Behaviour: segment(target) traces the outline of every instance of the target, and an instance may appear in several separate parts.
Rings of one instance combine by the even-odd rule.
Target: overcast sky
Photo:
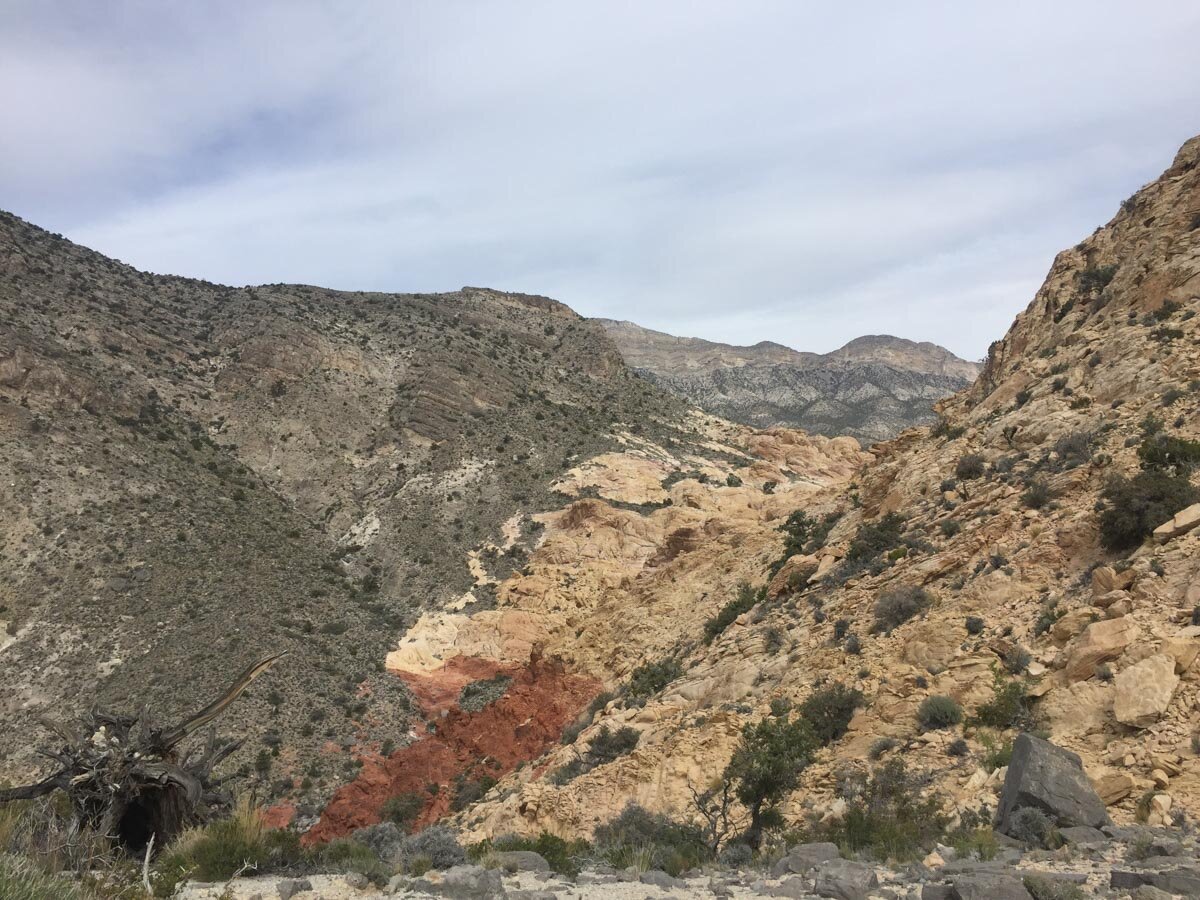
[[[733,2],[302,2],[0,1],[0,207],[141,268],[237,284],[289,281],[353,289],[435,292],[476,285],[552,295],[588,315],[622,318],[671,332],[741,343],[768,339],[825,352],[862,333],[889,333],[942,344],[977,359],[1028,302],[1056,254],[1110,218],[1123,198],[1167,167],[1180,142],[1200,130],[1200,4],[1192,2],[871,3]]]

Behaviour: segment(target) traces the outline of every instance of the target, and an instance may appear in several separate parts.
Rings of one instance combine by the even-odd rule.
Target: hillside
[[[235,288],[141,272],[0,213],[0,530],[0,709],[8,726],[0,740],[0,771],[14,781],[38,769],[31,747],[36,715],[67,715],[94,700],[128,710],[146,702],[165,719],[205,703],[251,660],[273,649],[288,651],[266,687],[238,703],[225,726],[249,738],[234,764],[270,784],[261,793],[314,803],[355,770],[365,749],[406,743],[414,726],[410,689],[382,669],[387,652],[423,610],[452,604],[477,611],[495,605],[495,584],[522,566],[541,529],[532,515],[562,506],[552,482],[577,462],[624,446],[634,433],[685,454],[711,455],[687,406],[632,375],[600,328],[550,299],[469,288],[446,296],[344,293],[296,284]]]
[[[1200,758],[1192,736],[1199,686],[1200,533],[1193,510],[1169,522],[1198,496],[1185,475],[1200,453],[1200,341],[1200,138],[1187,143],[1164,175],[1126,201],[1111,222],[1055,260],[1045,283],[990,356],[978,382],[943,403],[937,427],[912,429],[857,461],[854,447],[779,431],[750,436],[748,444],[765,462],[748,467],[721,462],[665,487],[642,451],[597,456],[561,485],[581,499],[545,518],[545,537],[522,571],[500,584],[498,610],[472,617],[430,612],[387,659],[390,670],[428,686],[424,702],[431,716],[448,709],[460,745],[479,715],[457,707],[453,690],[434,690],[448,670],[490,672],[521,658],[529,647],[608,690],[556,748],[493,786],[457,820],[471,838],[508,831],[586,836],[633,800],[652,810],[689,818],[692,787],[707,784],[727,763],[743,726],[766,716],[773,700],[804,701],[818,686],[840,683],[863,694],[846,735],[821,752],[783,812],[788,822],[837,812],[842,779],[898,754],[959,812],[996,809],[1006,741],[1029,722],[1078,755],[1114,819],[1164,824],[1200,813]],[[367,767],[327,812],[319,833],[329,836],[373,820],[385,796],[413,789],[400,755]],[[990,722],[923,730],[917,711],[934,696],[945,696]],[[735,599],[742,579],[767,590],[713,627],[713,609]],[[599,761],[595,748],[625,726],[636,734],[635,746]],[[642,505],[642,511],[580,495],[584,484],[605,484],[604,496]],[[796,512],[790,552],[781,527]],[[667,491],[673,504],[647,512]],[[984,712],[1002,693],[1009,705]]]
[[[932,422],[934,402],[970,384],[980,368],[929,342],[918,343],[890,336],[863,336],[828,354],[806,353],[767,341],[744,347],[669,335],[625,322],[600,320],[627,363],[645,377],[716,415],[761,428],[783,425],[830,436],[849,434],[866,443],[891,438],[909,426]]]

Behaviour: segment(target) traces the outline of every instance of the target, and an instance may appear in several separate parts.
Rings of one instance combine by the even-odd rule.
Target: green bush
[[[1100,542],[1109,550],[1117,551],[1133,549],[1159,525],[1168,520],[1176,513],[1200,499],[1200,493],[1185,477],[1152,470],[1140,472],[1131,478],[1116,476],[1107,482],[1101,493],[1104,506],[1100,519]]]
[[[978,707],[968,723],[973,726],[982,726],[1000,729],[1017,728],[1028,731],[1033,725],[1032,715],[1026,703],[1024,683],[1016,680],[1007,680],[996,670],[993,677],[993,697]]]
[[[906,520],[895,512],[887,514],[874,523],[862,523],[846,551],[846,560],[851,563],[870,560],[901,544]]]
[[[933,596],[922,587],[905,585],[887,589],[877,598],[874,610],[874,620],[873,631],[878,632],[888,632],[927,610],[933,603]]]
[[[1031,509],[1041,509],[1048,505],[1055,497],[1053,491],[1045,481],[1038,479],[1030,482],[1021,497],[1023,505]]]
[[[1078,272],[1078,281],[1081,292],[1090,293],[1101,290],[1111,282],[1117,271],[1117,264],[1102,266],[1090,266]]]
[[[695,826],[678,822],[660,814],[653,814],[631,801],[617,817],[597,827],[594,832],[594,843],[597,853],[603,860],[616,867],[623,868],[635,862],[646,868],[660,869],[676,876],[685,870],[698,867],[712,858],[703,831]]]
[[[500,699],[505,694],[512,682],[511,676],[499,674],[491,678],[474,681],[464,686],[460,693],[458,703],[461,710],[468,712],[478,712]]]
[[[898,746],[899,744],[898,740],[892,737],[881,737],[873,742],[868,751],[868,758],[873,761],[877,761],[882,758],[884,754]]]
[[[968,616],[965,621],[965,627],[968,633],[973,636],[982,633],[986,625],[985,620],[977,616]]]
[[[786,534],[785,555],[789,556],[801,553],[811,553],[822,546],[839,517],[837,513],[830,513],[818,520],[810,517],[803,510],[795,510],[779,529]]]
[[[640,732],[629,726],[624,726],[613,732],[606,725],[602,725],[591,741],[586,751],[575,759],[551,773],[550,778],[551,782],[559,785],[564,784],[600,766],[611,762],[635,749],[640,739]]]
[[[1159,433],[1144,439],[1137,450],[1143,469],[1150,471],[1169,472],[1178,475],[1189,475],[1200,463],[1200,442]]]
[[[957,461],[955,469],[955,477],[960,480],[972,480],[982,477],[985,472],[985,460],[980,454],[966,454]]]
[[[945,728],[961,723],[963,719],[963,712],[961,706],[950,697],[941,695],[934,695],[925,698],[919,706],[917,716],[918,721],[923,730],[933,730]]]
[[[1060,470],[1072,469],[1084,464],[1092,459],[1095,434],[1089,431],[1073,431],[1059,438],[1055,443],[1053,451],[1057,458],[1056,467]]]
[[[406,792],[389,798],[381,807],[381,818],[397,825],[404,831],[408,832],[424,808],[425,798],[415,792]]]
[[[644,664],[633,670],[626,685],[626,694],[631,698],[645,700],[657,694],[683,673],[679,662],[671,657],[660,661]]]
[[[839,739],[846,733],[848,725],[858,707],[862,705],[863,695],[859,690],[847,687],[839,682],[817,689],[799,705],[798,712],[808,723],[819,742],[824,746]]]
[[[453,831],[444,826],[436,825],[425,829],[418,833],[404,838],[399,845],[396,855],[401,866],[411,874],[421,874],[430,868],[441,870],[466,862],[466,854]]]
[[[947,538],[952,538],[962,531],[962,525],[959,521],[952,519],[946,519],[941,522],[939,527],[943,536]]]
[[[578,875],[583,862],[595,855],[592,846],[586,840],[576,839],[569,841],[543,830],[536,838],[513,835],[501,835],[474,845],[467,850],[469,858],[478,861],[484,859],[491,850],[502,852],[529,851],[537,853],[543,857],[554,872],[572,878]]]
[[[742,614],[748,611],[766,598],[766,586],[762,587],[756,590],[747,583],[743,583],[739,587],[737,596],[725,604],[715,616],[707,620],[704,625],[705,643],[709,644]]]
[[[829,841],[837,844],[846,855],[865,854],[880,859],[907,861],[919,858],[931,849],[944,835],[948,821],[941,809],[943,801],[935,796],[921,797],[922,778],[909,772],[900,756],[892,756],[867,778],[852,778],[842,790],[847,803],[846,813],[840,821],[812,824],[805,836],[806,840]]]
[[[802,717],[791,719],[784,713],[744,726],[741,740],[724,772],[724,778],[733,784],[737,797],[750,813],[750,823],[745,835],[745,842],[755,850],[760,846],[764,829],[781,824],[775,805],[797,786],[801,774],[811,761],[820,744],[810,724]]]
[[[731,473],[726,477],[726,485],[729,487],[739,487],[743,485],[742,479],[735,474]]]

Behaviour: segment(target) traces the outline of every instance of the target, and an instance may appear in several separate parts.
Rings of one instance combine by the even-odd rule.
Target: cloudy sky
[[[165,2],[4,0],[0,4],[0,207],[141,268],[237,284],[285,281],[358,289],[437,292],[471,284],[548,294],[589,315],[623,318],[671,332],[745,343],[768,339],[825,352],[862,333],[888,333],[940,343],[976,359],[1028,301],[1056,253],[1110,218],[1123,198],[1167,167],[1180,142],[1200,130],[1200,3],[1160,2],[903,3],[687,2],[501,2]]]

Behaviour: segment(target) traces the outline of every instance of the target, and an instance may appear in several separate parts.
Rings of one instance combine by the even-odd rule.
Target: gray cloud
[[[825,351],[863,332],[889,332],[940,343],[977,358],[1028,301],[1055,254],[1109,217],[1121,199],[1158,173],[1196,127],[1200,73],[1194,50],[1200,8],[1181,3],[1015,3],[984,11],[962,3],[859,4],[851,11],[787,2],[521,3],[84,3],[9,3],[0,15],[0,81],[6,124],[0,143],[0,206],[140,267],[238,284],[288,280],[374,290],[445,290],[472,283],[549,294],[588,314],[625,318],[673,332],[741,342],[769,339]]]

